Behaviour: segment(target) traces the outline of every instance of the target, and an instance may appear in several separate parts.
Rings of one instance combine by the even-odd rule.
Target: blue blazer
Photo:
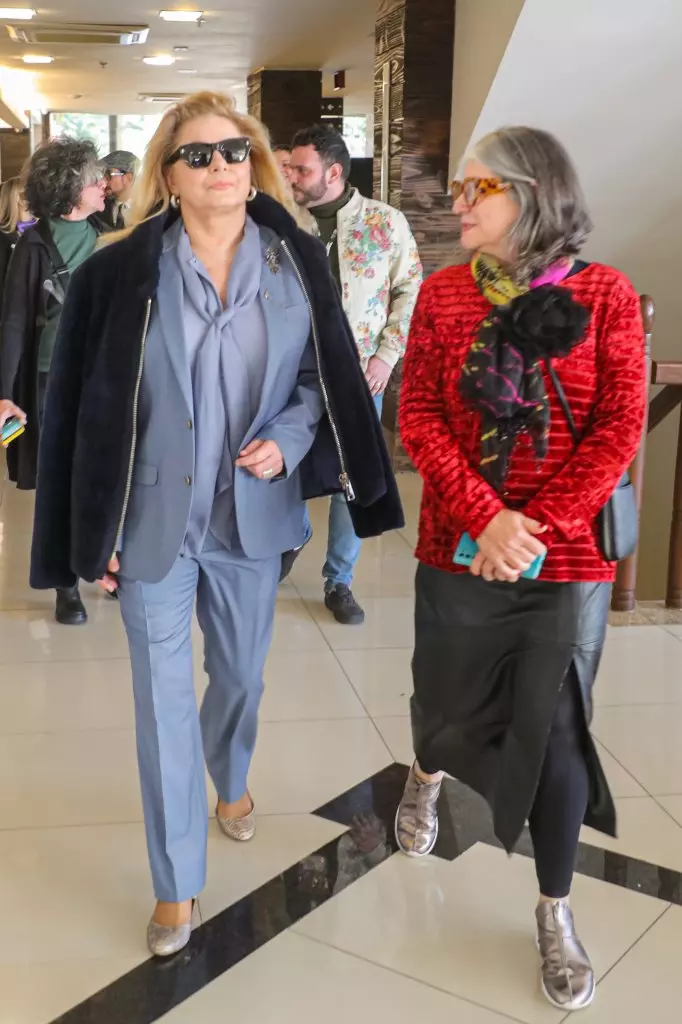
[[[289,261],[266,259],[266,253],[278,249],[279,239],[272,229],[260,226],[263,262],[259,295],[267,327],[266,368],[259,409],[239,448],[257,438],[276,441],[284,457],[285,475],[266,482],[239,468],[235,471],[234,490],[236,520],[242,549],[250,559],[273,557],[304,544],[304,511],[298,467],[312,446],[324,408],[312,342],[310,311],[294,270]],[[190,512],[194,474],[194,446],[192,385],[182,326],[182,287],[179,272],[170,261],[162,260],[159,292],[154,304],[146,342],[138,411],[138,433],[129,501],[121,538],[121,571],[127,578],[156,583],[168,574],[183,545]]]
[[[114,550],[128,496],[131,455],[137,432],[137,390],[143,332],[156,291],[165,230],[177,219],[177,211],[165,210],[138,225],[128,237],[96,253],[75,272],[69,286],[52,363],[42,423],[31,566],[31,585],[39,589],[72,586],[78,577],[90,581],[102,577]],[[260,192],[249,206],[249,215],[260,226],[272,230],[281,243],[277,254],[296,269],[314,315],[317,373],[327,406],[310,450],[299,467],[303,493],[307,499],[346,491],[354,530],[361,539],[404,527],[404,515],[381,428],[323,244],[300,229],[285,209],[271,197]]]

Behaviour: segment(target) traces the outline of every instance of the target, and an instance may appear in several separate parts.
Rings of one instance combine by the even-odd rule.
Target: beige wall
[[[546,0],[526,0],[473,134],[477,137],[505,123],[526,123],[552,130],[564,141],[578,164],[596,226],[585,254],[588,258],[613,264],[626,271],[640,292],[650,292],[657,305],[654,357],[682,360],[682,289],[678,283],[682,258],[682,133],[681,129],[682,63],[679,50],[682,37],[682,3],[678,0],[574,0],[569,4]],[[651,436],[647,464],[639,597],[656,599],[664,594],[674,466],[675,423],[667,422]]]
[[[525,0],[456,0],[456,17],[451,144],[451,170],[454,175],[456,166],[464,152],[495,77]]]

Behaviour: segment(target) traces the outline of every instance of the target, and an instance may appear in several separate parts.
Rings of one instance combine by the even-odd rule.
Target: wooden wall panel
[[[28,130],[17,133],[10,129],[1,129],[0,134],[0,179],[4,181],[12,177],[18,176],[30,155],[30,134]]]
[[[293,137],[298,130],[320,121],[322,109],[322,71],[295,71],[263,69],[248,76],[247,95],[248,112],[262,121],[269,130],[273,144],[290,144]]]
[[[457,250],[457,234],[448,191],[448,183],[456,0],[381,0],[378,14],[375,38],[375,120],[374,197],[380,199],[383,131],[383,80],[385,63],[391,62],[389,203],[405,212],[415,236],[427,275],[454,261]],[[391,379],[385,402],[383,421],[391,439],[393,463],[396,469],[411,469],[411,465],[400,443],[397,419],[401,374],[399,366]]]

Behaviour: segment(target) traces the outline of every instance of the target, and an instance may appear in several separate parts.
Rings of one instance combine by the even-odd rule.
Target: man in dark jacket
[[[104,210],[105,184],[95,145],[90,142],[61,138],[47,143],[34,152],[28,167],[25,192],[28,206],[40,222],[24,233],[16,245],[10,263],[5,287],[0,330],[0,398],[13,402],[27,413],[26,431],[7,451],[9,476],[20,489],[31,490],[36,486],[37,454],[42,408],[57,330],[71,273],[94,251],[98,237],[105,228],[96,215]],[[76,586],[57,590],[56,618],[61,624],[73,625],[85,623],[87,616]]]
[[[126,225],[126,215],[139,167],[139,160],[132,152],[117,150],[107,155],[102,162],[105,170],[105,177],[107,184],[107,195],[102,218],[109,228],[115,230],[122,230]]]

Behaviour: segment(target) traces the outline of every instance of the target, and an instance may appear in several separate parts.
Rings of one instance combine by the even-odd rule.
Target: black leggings
[[[536,869],[541,895],[557,899],[566,897],[570,891],[575,865],[580,832],[587,808],[589,795],[589,778],[585,750],[586,728],[579,685],[575,670],[571,668],[560,691],[545,758],[534,803],[529,818],[530,831],[534,848]]]

